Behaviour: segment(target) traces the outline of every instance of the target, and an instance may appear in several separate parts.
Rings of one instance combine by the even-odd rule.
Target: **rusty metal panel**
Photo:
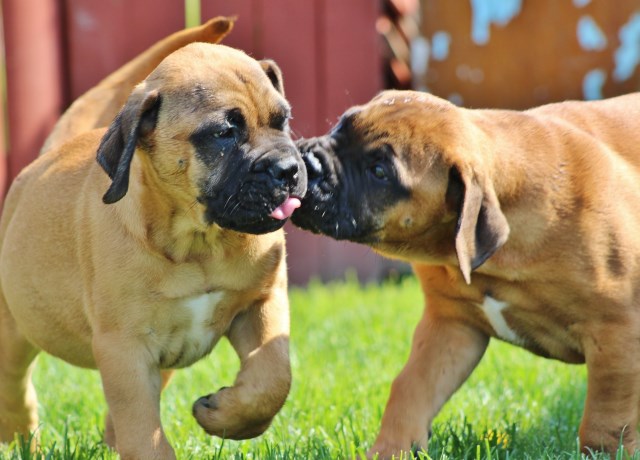
[[[570,99],[590,99],[606,97],[637,90],[640,86],[640,74],[637,66],[640,49],[640,2],[636,0],[575,0],[571,1],[539,0],[532,2],[513,0],[498,2],[475,0],[468,2],[452,2],[445,0],[424,0],[423,5],[423,39],[414,48],[414,69],[418,73],[419,87],[468,107],[501,107],[521,109],[549,102]]]

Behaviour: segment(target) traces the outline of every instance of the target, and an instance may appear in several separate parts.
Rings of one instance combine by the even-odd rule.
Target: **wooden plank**
[[[88,0],[67,0],[67,23],[69,50],[68,52],[71,96],[75,98],[94,85],[105,76],[160,39],[184,27],[184,2],[174,0],[106,0],[102,1]]]
[[[27,1],[23,0],[6,0],[2,2],[6,50],[7,97],[10,147],[8,157],[8,177],[12,178],[37,155],[42,144],[56,120],[63,106],[63,71],[61,42],[61,14],[56,0]]]
[[[253,54],[258,45],[258,41],[255,36],[255,10],[254,6],[255,0],[201,0],[201,17],[203,22],[211,18],[218,16],[236,16],[237,20],[231,33],[224,39],[223,44],[243,50],[249,54]]]
[[[293,119],[290,124],[295,137],[317,135],[318,103],[318,85],[319,71],[323,63],[314,52],[317,48],[316,18],[317,12],[314,1],[270,0],[267,9],[266,4],[259,11],[260,34],[261,50],[258,50],[260,58],[269,58],[275,60],[284,74],[285,92],[293,110]]]
[[[370,0],[323,0],[322,25],[322,51],[325,57],[321,71],[321,79],[324,83],[322,90],[322,99],[326,104],[318,128],[322,133],[336,122],[339,115],[350,106],[366,102],[382,89],[382,79],[380,45],[380,39],[375,30],[375,23],[380,13],[378,3]]]

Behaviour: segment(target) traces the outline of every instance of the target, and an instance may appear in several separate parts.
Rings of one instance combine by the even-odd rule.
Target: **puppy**
[[[286,399],[291,379],[288,352],[289,320],[283,225],[306,190],[306,169],[288,133],[289,105],[284,97],[281,73],[272,61],[257,62],[240,51],[220,45],[193,42],[169,55],[134,89],[108,129],[95,129],[65,140],[88,123],[74,118],[86,115],[92,101],[83,100],[65,128],[58,126],[49,141],[51,148],[17,176],[7,196],[0,226],[0,440],[10,441],[16,432],[26,434],[37,428],[37,400],[30,377],[34,358],[41,349],[74,365],[99,369],[109,409],[104,438],[125,459],[173,459],[174,452],[164,435],[159,414],[160,393],[174,369],[186,367],[206,356],[222,336],[226,336],[240,357],[241,367],[233,386],[196,400],[192,413],[207,433],[234,439],[258,436],[265,430]],[[119,71],[124,80],[110,78],[112,91],[105,85],[94,109],[108,108],[122,91],[120,85],[130,86],[149,61],[161,58],[168,48],[161,46],[137,64]],[[91,115],[97,124],[103,115]]]
[[[409,361],[393,384],[379,435],[369,453],[387,458],[416,446],[426,447],[433,417],[476,367],[492,336],[519,346],[539,355],[571,363],[587,363],[588,391],[579,435],[582,447],[615,451],[621,438],[629,452],[637,448],[637,426],[640,400],[640,232],[640,133],[634,121],[640,118],[640,93],[598,102],[564,102],[521,112],[498,110],[467,110],[428,94],[392,91],[382,93],[367,104],[349,109],[328,135],[298,143],[307,166],[309,185],[306,198],[293,218],[294,224],[317,233],[367,244],[380,253],[411,262],[425,294],[426,308],[415,332]]]

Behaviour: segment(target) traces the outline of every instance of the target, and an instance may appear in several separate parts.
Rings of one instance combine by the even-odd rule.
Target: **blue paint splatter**
[[[606,48],[607,44],[607,39],[605,35],[591,16],[585,15],[579,19],[577,26],[577,36],[580,46],[587,51],[600,51]]]
[[[439,31],[433,34],[431,46],[432,58],[437,61],[442,61],[446,59],[449,54],[449,48],[451,41],[451,37],[449,33],[443,31]]]
[[[640,62],[640,13],[635,13],[625,25],[619,30],[620,46],[616,51],[614,56],[615,62],[615,68],[613,74],[614,81],[623,81],[629,79],[633,74],[637,66]]]
[[[463,106],[464,102],[463,97],[458,93],[451,93],[447,98],[450,102],[458,106]]]
[[[514,17],[518,15],[522,7],[522,0],[470,0],[472,11],[472,27],[471,36],[473,41],[478,45],[484,45],[488,43],[490,38],[490,26],[492,23],[503,26],[509,23]]]
[[[606,72],[602,69],[593,69],[585,74],[582,85],[584,100],[595,100],[603,98],[602,89],[606,80]]]
[[[412,74],[420,81],[426,73],[428,68],[429,50],[429,43],[424,37],[418,36],[412,40],[410,49],[411,53],[411,66]]]
[[[576,8],[582,8],[586,6],[591,3],[591,0],[573,0],[573,3]]]

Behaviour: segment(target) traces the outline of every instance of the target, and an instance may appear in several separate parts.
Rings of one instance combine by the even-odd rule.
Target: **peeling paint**
[[[593,100],[602,99],[603,97],[602,89],[606,81],[606,72],[602,69],[593,69],[584,75],[582,86],[584,100]]]
[[[588,15],[585,15],[578,20],[577,29],[577,36],[580,46],[587,51],[600,51],[606,48],[607,44],[607,39],[605,35],[592,17]]]
[[[452,93],[447,96],[448,101],[449,101],[457,106],[462,106],[464,101],[463,102],[463,97],[458,93]]]
[[[496,24],[500,26],[505,26],[515,17],[519,14],[522,8],[522,0],[470,0],[472,12],[472,22],[471,39],[478,45],[484,45],[488,43],[490,38],[490,28],[491,24]]]
[[[484,72],[482,69],[478,68],[474,68],[471,73],[470,75],[470,79],[472,83],[477,84],[481,84],[484,80]]]
[[[423,36],[418,36],[412,40],[410,49],[411,51],[411,69],[413,75],[419,78],[423,77],[427,73],[430,51],[429,42]]]
[[[459,80],[464,81],[469,81],[475,84],[480,84],[484,79],[484,71],[480,68],[473,68],[466,64],[461,64],[456,67],[456,76]]]
[[[615,62],[615,68],[613,72],[613,76],[614,80],[619,82],[629,79],[633,74],[640,61],[640,13],[635,13],[623,27],[619,31],[620,47],[616,50],[614,58]]]
[[[573,0],[573,3],[576,8],[582,8],[590,4],[591,2],[591,0]]]
[[[433,34],[431,45],[431,51],[433,59],[437,61],[444,61],[448,57],[449,53],[449,49],[451,41],[451,35],[444,31],[439,31]]]

